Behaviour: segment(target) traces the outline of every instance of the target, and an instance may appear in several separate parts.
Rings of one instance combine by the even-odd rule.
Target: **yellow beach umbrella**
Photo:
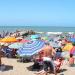
[[[68,51],[72,49],[73,47],[72,43],[67,43],[63,49],[61,50],[66,51]]]
[[[7,42],[5,43],[17,42],[17,39],[14,37],[6,37],[2,39],[1,38],[0,42]]]

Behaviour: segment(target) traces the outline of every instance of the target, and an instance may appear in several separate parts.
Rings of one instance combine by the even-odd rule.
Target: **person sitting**
[[[74,65],[74,61],[73,54],[70,54],[69,62],[69,66],[73,67],[72,66]]]
[[[39,75],[48,75],[48,71],[50,73],[55,73],[53,74],[57,75],[56,71],[55,66],[52,59],[48,57],[43,57],[43,70],[40,71],[34,74]]]

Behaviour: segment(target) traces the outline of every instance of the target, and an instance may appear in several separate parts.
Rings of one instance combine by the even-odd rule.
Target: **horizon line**
[[[33,27],[37,26],[38,27],[75,27],[75,26],[56,26],[52,25],[54,26],[46,25],[42,26],[44,25],[0,25],[0,27],[3,26],[15,26],[13,27],[18,26],[28,26],[29,28],[29,26]]]

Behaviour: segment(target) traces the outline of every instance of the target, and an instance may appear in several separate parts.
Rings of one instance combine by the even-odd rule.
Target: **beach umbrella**
[[[1,40],[0,41],[1,42],[11,43],[12,42],[17,42],[17,39],[14,37],[6,37]]]
[[[32,40],[40,38],[40,35],[36,34],[35,35],[31,35],[31,38]]]
[[[23,56],[30,56],[35,54],[41,51],[45,44],[45,42],[41,40],[37,40],[35,41],[31,41],[27,43],[23,44],[24,45],[20,48],[19,48],[18,52],[17,50],[18,55]]]
[[[75,55],[75,46],[72,46],[74,47],[70,50],[70,54],[71,54]]]
[[[68,51],[72,49],[73,47],[72,43],[67,43],[62,50],[64,51]]]
[[[22,39],[20,42],[21,43],[25,43],[30,41],[28,40]]]
[[[24,44],[20,43],[16,42],[18,43],[14,43],[8,46],[10,48],[19,49],[21,46],[22,48],[22,45]]]

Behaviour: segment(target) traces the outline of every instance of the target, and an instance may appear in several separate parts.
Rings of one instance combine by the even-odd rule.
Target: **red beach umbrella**
[[[30,41],[28,40],[22,39],[20,42],[21,43],[25,43]]]

